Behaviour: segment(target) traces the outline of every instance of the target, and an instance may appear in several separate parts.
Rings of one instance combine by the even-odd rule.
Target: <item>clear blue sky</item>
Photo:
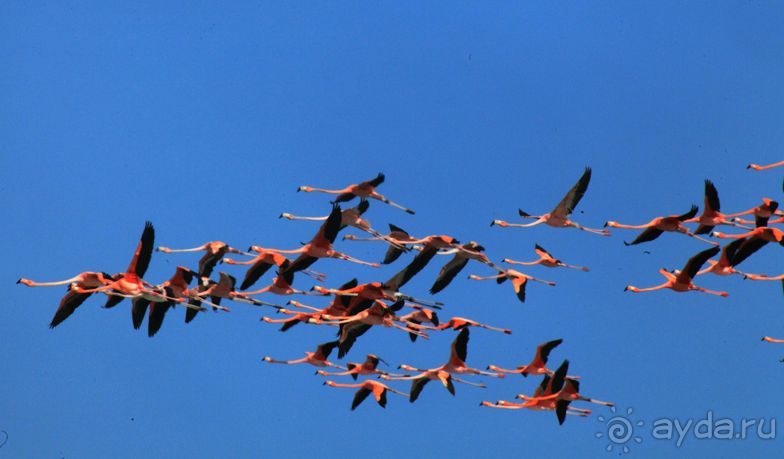
[[[122,271],[127,265],[146,219],[155,222],[158,244],[182,248],[213,240],[292,249],[313,234],[315,224],[276,219],[281,211],[318,216],[328,212],[327,196],[295,193],[297,185],[340,186],[387,173],[382,192],[417,211],[415,217],[373,202],[367,217],[380,230],[393,222],[417,235],[446,234],[483,243],[492,259],[530,259],[536,241],[567,262],[590,266],[590,273],[532,268],[529,273],[558,282],[557,288],[529,285],[528,302],[519,304],[508,286],[467,281],[467,274],[491,275],[489,267],[472,264],[437,298],[449,305],[442,316],[459,315],[514,329],[511,336],[473,329],[468,362],[474,366],[523,364],[541,341],[564,338],[552,359],[569,358],[586,394],[631,408],[648,424],[657,417],[700,418],[711,408],[719,418],[780,416],[784,348],[759,342],[761,335],[784,336],[781,285],[705,276],[700,284],[732,293],[728,299],[669,291],[639,296],[621,291],[628,282],[642,287],[660,283],[659,267],[679,268],[705,244],[669,233],[644,247],[623,247],[636,233],[616,231],[611,238],[543,227],[524,230],[489,228],[492,218],[514,219],[518,206],[534,214],[550,210],[589,164],[594,179],[575,216],[586,225],[600,226],[609,219],[637,224],[702,203],[703,179],[716,182],[725,211],[754,207],[762,196],[781,199],[781,171],[748,172],[744,165],[782,159],[784,106],[784,6],[776,2],[561,2],[557,5],[488,3],[311,2],[283,5],[278,2],[144,2],[3,2],[0,9],[0,196],[5,263],[0,269],[5,301],[0,309],[0,428],[10,436],[0,455],[11,457],[98,457],[355,456],[363,442],[379,457],[452,455],[606,456],[597,415],[557,425],[554,414],[483,409],[478,404],[534,391],[535,379],[490,380],[488,390],[460,386],[454,399],[440,387],[428,387],[415,405],[391,395],[386,411],[369,402],[350,412],[351,391],[325,388],[311,367],[265,366],[260,357],[295,358],[332,337],[333,329],[299,326],[284,334],[258,321],[261,312],[237,303],[230,314],[206,314],[185,327],[181,307],[168,315],[162,331],[152,339],[132,329],[128,301],[109,311],[94,297],[53,332],[47,326],[65,289],[31,289],[13,284],[19,276],[55,281],[85,270]],[[411,344],[403,334],[373,328],[349,354],[353,362],[372,351],[395,365],[437,366],[446,358],[453,333],[433,334],[430,341]],[[776,455],[782,441],[686,441],[682,449],[646,436],[632,457]],[[388,279],[409,257],[375,271],[328,259],[315,264],[335,286],[357,275],[362,282]],[[198,256],[155,254],[146,279],[158,283],[168,278],[177,264],[195,265]],[[748,272],[784,272],[780,247],[768,247],[742,265]],[[384,246],[343,242],[337,247],[361,259],[381,260]],[[406,287],[411,294],[424,296],[440,267],[434,262]],[[300,275],[297,286],[309,288],[311,280]]]

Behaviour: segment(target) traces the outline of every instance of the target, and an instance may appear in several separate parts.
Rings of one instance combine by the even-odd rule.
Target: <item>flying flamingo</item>
[[[519,397],[527,401],[533,401],[556,400],[556,405],[555,410],[559,424],[563,424],[568,409],[571,402],[578,400],[610,407],[615,406],[615,403],[601,401],[583,396],[579,393],[579,382],[572,378],[566,377],[565,374],[568,370],[569,363],[566,359],[562,365],[552,378],[552,382],[553,394],[530,398],[523,395]],[[557,388],[561,389],[555,390]]]
[[[354,207],[342,210],[341,217],[342,217],[340,229],[350,226],[370,234],[375,238],[385,241],[401,250],[409,250],[378,232],[372,228],[370,222],[361,217],[368,210],[369,203],[366,199],[362,198],[360,204]],[[278,218],[285,218],[289,220],[324,221],[328,219],[328,216],[318,217],[302,217],[293,215],[289,213],[282,213]]]
[[[89,293],[102,292],[122,298],[135,298],[144,297],[150,301],[163,302],[173,299],[168,297],[159,290],[148,288],[148,284],[142,279],[150,263],[155,237],[154,227],[150,222],[146,222],[140,241],[129,266],[125,272],[115,276],[112,282],[94,288],[83,288],[76,284],[72,284],[72,289],[77,293]]]
[[[411,380],[412,382],[409,400],[412,403],[416,401],[426,384],[431,381],[438,381],[453,395],[455,395],[454,381],[464,384],[482,388],[487,387],[483,384],[475,383],[458,378],[446,371],[438,369],[424,370],[420,374],[412,376],[400,376],[380,375],[379,378],[386,380]]]
[[[548,361],[551,351],[562,343],[563,339],[556,339],[538,345],[533,359],[529,364],[520,366],[513,370],[501,368],[494,365],[488,365],[488,369],[496,372],[510,374],[520,374],[524,377],[531,375],[553,375],[553,371],[546,368],[546,364]]]
[[[383,359],[373,354],[367,354],[366,359],[363,363],[348,363],[346,366],[348,371],[340,372],[327,372],[323,370],[318,370],[316,374],[324,376],[350,376],[355,380],[357,380],[359,375],[375,375],[388,374],[390,373],[377,369],[379,362],[382,362],[388,365]]]
[[[521,210],[517,210],[520,216],[527,219],[534,219],[535,221],[529,224],[514,224],[501,220],[493,220],[491,226],[497,225],[501,227],[515,227],[522,228],[535,226],[543,223],[553,227],[561,228],[570,227],[579,229],[588,232],[605,236],[609,236],[609,230],[600,229],[594,229],[588,228],[570,220],[569,217],[584,195],[587,190],[591,177],[591,169],[586,167],[585,172],[578,181],[551,212],[540,216],[533,216]]]
[[[392,392],[409,398],[409,394],[398,391],[380,382],[373,380],[367,380],[360,383],[348,384],[342,384],[331,381],[324,382],[324,385],[341,388],[359,388],[354,397],[351,409],[352,411],[368,397],[372,393],[377,402],[382,408],[386,408],[387,398],[387,392]]]
[[[339,206],[335,203],[328,218],[322,225],[317,233],[310,242],[297,249],[289,250],[266,249],[270,251],[283,254],[301,254],[287,269],[293,272],[302,270],[307,268],[320,258],[335,258],[373,267],[379,267],[378,263],[370,263],[359,260],[337,251],[332,247],[339,230],[341,222],[341,211]]]
[[[447,363],[435,369],[445,371],[451,374],[464,374],[479,375],[500,378],[504,378],[504,374],[484,371],[466,366],[467,350],[467,346],[470,332],[469,328],[462,328],[460,332],[451,345],[450,357]],[[422,372],[429,370],[416,368],[408,365],[401,365],[400,368],[409,371],[418,371]]]
[[[415,310],[408,314],[399,317],[399,321],[407,323],[409,327],[419,330],[420,329],[425,328],[420,325],[423,323],[431,323],[437,327],[440,322],[437,313],[430,309],[415,305],[411,307]],[[409,333],[409,336],[412,342],[416,341],[418,335],[414,333]]]
[[[383,173],[379,173],[376,178],[358,184],[354,184],[342,189],[332,190],[316,188],[308,186],[300,186],[296,191],[311,192],[319,192],[338,195],[334,202],[338,203],[352,200],[356,197],[377,199],[387,204],[400,209],[410,214],[414,214],[415,212],[389,200],[384,196],[376,192],[376,188],[386,179]]]
[[[390,264],[399,258],[407,249],[401,246],[404,243],[408,243],[417,239],[410,236],[408,232],[399,227],[389,223],[390,232],[387,235],[362,238],[351,235],[344,235],[342,240],[365,241],[378,241],[382,240],[386,242],[390,245],[381,264]]]
[[[528,275],[512,269],[504,270],[499,269],[500,274],[492,276],[484,276],[470,275],[468,279],[479,280],[486,280],[495,279],[499,285],[509,279],[511,280],[517,297],[521,302],[525,302],[527,282],[530,280],[542,283],[551,286],[556,286],[555,282],[543,280]]]
[[[684,234],[715,246],[719,244],[696,235],[683,225],[684,222],[695,217],[698,211],[698,207],[693,204],[691,208],[688,212],[681,215],[671,215],[663,217],[658,217],[643,225],[627,225],[618,223],[614,221],[609,221],[605,223],[606,227],[629,229],[645,229],[635,240],[630,243],[624,241],[624,245],[628,246],[650,241],[657,239],[663,232],[675,232]]]
[[[756,171],[760,171],[769,169],[777,167],[784,166],[784,161],[774,163],[763,166],[758,165],[753,163],[748,165],[746,169],[752,169]]]
[[[346,370],[346,368],[336,364],[332,363],[327,360],[333,349],[338,345],[338,341],[333,341],[318,345],[315,352],[305,352],[305,357],[300,359],[284,361],[273,359],[267,356],[261,360],[266,362],[291,365],[305,363],[318,367],[331,367]]]
[[[273,266],[281,267],[283,263],[290,260],[283,255],[263,248],[258,246],[252,246],[248,249],[259,254],[252,259],[245,261],[238,261],[228,258],[224,258],[223,262],[233,265],[252,265],[246,273],[239,290],[246,290],[256,283],[261,276],[262,276]],[[321,283],[326,278],[325,274],[309,270],[302,270],[301,272],[312,277]]]
[[[539,259],[529,262],[516,261],[506,258],[502,260],[502,262],[511,264],[522,265],[535,265],[540,264],[548,268],[561,267],[581,270],[587,272],[590,268],[585,267],[570,265],[563,262],[555,258],[541,246],[535,243],[535,252],[539,255]]]
[[[71,287],[75,285],[82,289],[93,289],[110,283],[114,281],[113,277],[107,273],[99,272],[82,272],[76,276],[62,281],[48,282],[36,282],[21,277],[16,284],[23,284],[32,287],[42,287],[68,285],[68,292],[61,300],[54,316],[49,325],[50,328],[54,328],[68,318],[92,293],[80,293]]]
[[[694,285],[692,280],[704,263],[710,258],[719,253],[720,249],[718,247],[715,247],[702,251],[690,258],[682,270],[676,275],[664,269],[660,269],[659,273],[663,275],[667,280],[664,284],[648,288],[639,288],[629,285],[624,290],[636,293],[654,291],[667,288],[677,292],[697,291],[714,295],[725,297],[729,295],[727,292],[721,292],[710,290]]]
[[[161,246],[155,250],[165,253],[199,252],[204,250],[205,254],[200,258],[198,272],[201,277],[209,277],[217,263],[228,253],[252,255],[231,247],[226,243],[219,241],[212,241],[197,247],[188,249],[172,249]]]
[[[717,190],[714,184],[709,180],[705,180],[704,187],[704,207],[702,215],[685,220],[684,223],[699,223],[698,227],[694,232],[695,235],[708,234],[717,226],[721,224],[739,227],[744,227],[728,219],[728,216],[720,212],[720,202]]]

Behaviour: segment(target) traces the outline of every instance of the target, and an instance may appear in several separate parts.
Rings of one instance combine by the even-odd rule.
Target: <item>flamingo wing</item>
[[[569,365],[568,359],[562,362],[562,363],[554,373],[550,385],[549,392],[553,394],[557,393],[563,388]]]
[[[570,400],[558,399],[556,403],[555,409],[559,425],[563,424],[565,420],[568,408],[571,402]]]
[[[689,211],[681,215],[677,216],[676,215],[676,219],[682,222],[686,220],[690,219],[696,216],[696,215],[699,210],[698,206],[694,205],[692,205]]]
[[[450,363],[455,364],[464,364],[467,358],[467,346],[469,339],[469,328],[467,327],[462,329],[451,345]]]
[[[383,183],[385,179],[385,175],[383,173],[379,173],[376,177],[371,180],[363,182],[358,185],[361,187],[366,187],[370,186],[375,188],[376,187]]]
[[[139,329],[141,326],[145,316],[148,308],[151,302],[147,299],[142,297],[137,297],[132,300],[132,320],[134,329]]]
[[[338,346],[339,342],[337,340],[318,345],[316,351],[315,355],[324,359],[327,359],[333,350],[334,348]]]
[[[554,259],[554,257],[542,247],[540,245],[536,244],[535,245],[535,252],[542,258],[549,258]]]
[[[77,293],[76,291],[69,289],[68,293],[62,298],[56,311],[49,325],[49,328],[54,328],[65,320],[88,298],[93,294],[91,293]]]
[[[542,344],[538,346],[536,351],[535,360],[538,359],[542,364],[546,364],[548,360],[550,354],[552,350],[563,342],[563,339],[557,339]]]
[[[356,392],[352,403],[351,410],[353,410],[359,405],[370,395],[371,391],[370,389],[363,387]]]
[[[711,210],[716,212],[720,211],[720,202],[717,190],[714,184],[709,180],[705,180],[705,196],[704,201],[705,211]]]
[[[174,301],[167,301],[162,303],[153,303],[150,307],[148,319],[148,337],[152,337],[159,331],[162,326],[166,312],[174,305]]]
[[[359,322],[355,322],[347,324],[343,324],[343,331],[340,340],[335,343],[339,343],[338,354],[338,358],[343,358],[350,350],[352,348],[358,337],[367,332],[372,326],[370,325]]]
[[[654,240],[658,238],[664,231],[658,229],[654,227],[650,227],[641,232],[631,243],[623,242],[627,246],[635,245],[637,244]]]
[[[720,252],[720,247],[713,247],[711,248],[700,252],[689,259],[681,272],[676,276],[676,282],[685,284],[689,284],[693,278],[705,262]]]
[[[252,265],[247,271],[245,275],[242,283],[239,290],[246,290],[257,282],[260,277],[264,275],[273,265],[273,263],[269,263],[265,261],[261,260]]]
[[[154,245],[155,232],[152,223],[147,220],[142,235],[131,262],[126,272],[137,274],[136,275],[141,278],[145,274],[150,262]]]
[[[760,249],[769,242],[761,238],[756,236],[738,240],[743,242],[738,246],[733,254],[728,254],[729,261],[731,266],[737,266],[747,258]]]
[[[423,376],[412,380],[412,383],[410,392],[409,401],[412,402],[416,401],[424,387],[431,380],[427,377]]]
[[[574,186],[569,191],[560,202],[553,211],[552,214],[565,218],[571,214],[582,198],[587,190],[591,177],[591,169],[586,166],[584,173]]]
[[[521,302],[525,303],[526,290],[527,278],[523,277],[516,276],[512,278],[512,284],[514,288],[517,297]],[[504,279],[503,277],[498,279]]]
[[[439,292],[449,285],[451,282],[467,264],[469,260],[458,251],[451,260],[442,267],[436,280],[430,290],[431,295]]]

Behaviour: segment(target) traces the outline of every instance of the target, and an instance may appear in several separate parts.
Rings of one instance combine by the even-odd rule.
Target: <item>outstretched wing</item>
[[[465,267],[469,260],[458,251],[451,260],[442,267],[436,280],[430,290],[431,295],[439,292],[449,285],[459,272]]]
[[[571,214],[582,198],[587,190],[591,177],[591,169],[586,166],[584,173],[578,181],[569,191],[551,213],[564,218]]]
[[[143,277],[149,265],[154,245],[155,232],[152,223],[147,220],[141,238],[131,262],[128,268],[127,272],[136,274],[139,277]]]
[[[352,403],[351,410],[353,410],[367,398],[370,394],[372,390],[362,387],[356,392]]]
[[[654,240],[660,236],[664,232],[654,227],[651,227],[646,229],[641,233],[637,237],[637,238],[630,243],[624,242],[626,246],[636,245],[637,244]]]
[[[705,180],[705,196],[704,201],[705,211],[712,210],[717,212],[720,211],[720,202],[717,190],[714,184],[709,180]]]
[[[422,377],[412,380],[412,384],[410,392],[409,401],[412,402],[416,401],[424,387],[430,380],[426,377]]]
[[[265,262],[260,260],[253,265],[249,268],[245,275],[242,283],[240,287],[241,290],[246,290],[257,282],[259,278],[267,272],[273,264]]]
[[[52,320],[49,325],[50,328],[54,328],[66,319],[88,298],[93,294],[91,293],[78,293],[74,290],[69,290],[68,292],[61,300],[57,310]]]
[[[512,280],[512,284],[514,288],[517,297],[521,302],[525,303],[526,290],[527,278],[523,277],[513,277]],[[503,277],[498,279],[504,279]]]
[[[738,265],[751,255],[766,245],[769,242],[759,237],[749,237],[751,238],[740,239],[737,241],[742,241],[732,254],[728,250],[727,255],[731,266],[736,266]]]
[[[462,329],[451,345],[450,363],[458,364],[466,362],[467,356],[467,346],[469,339],[469,328],[467,327]]]
[[[691,283],[692,279],[707,260],[719,253],[721,249],[718,247],[713,247],[711,248],[700,252],[689,259],[683,269],[676,278],[677,282],[687,284]]]
[[[374,179],[360,183],[359,186],[364,187],[369,186],[376,187],[383,183],[385,179],[385,175],[382,173],[378,173],[378,174]]]
[[[696,216],[696,215],[699,210],[698,206],[694,205],[692,205],[689,211],[683,214],[676,217],[676,219],[682,222],[686,220],[690,219]]]
[[[557,339],[542,344],[537,347],[535,359],[538,359],[543,364],[547,363],[550,352],[556,347],[562,343],[563,339]]]
[[[554,258],[551,254],[544,249],[544,248],[537,244],[535,244],[535,251],[540,257],[545,258]]]

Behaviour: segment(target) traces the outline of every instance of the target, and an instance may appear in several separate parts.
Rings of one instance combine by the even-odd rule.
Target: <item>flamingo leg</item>
[[[406,212],[412,215],[416,213],[412,210],[393,202],[384,196],[374,191],[369,197],[383,202],[386,204],[390,205]]]
[[[587,232],[604,236],[609,236],[611,231],[604,229],[594,229],[583,226],[575,222],[568,222],[568,226],[579,229],[579,230]]]

